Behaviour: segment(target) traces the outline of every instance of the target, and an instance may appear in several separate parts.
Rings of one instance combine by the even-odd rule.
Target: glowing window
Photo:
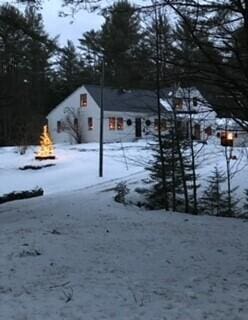
[[[114,117],[110,117],[109,120],[109,130],[115,130],[116,128],[116,118]]]
[[[123,118],[117,118],[117,130],[123,130],[124,128],[124,123]]]
[[[80,97],[80,106],[82,107],[86,107],[87,105],[87,94],[81,94]]]
[[[90,117],[88,119],[88,130],[93,130],[93,119],[94,118]]]

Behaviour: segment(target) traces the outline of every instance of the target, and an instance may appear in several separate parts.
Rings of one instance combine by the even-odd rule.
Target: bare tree
[[[65,117],[63,120],[62,124],[64,131],[68,133],[74,140],[75,142],[80,144],[81,143],[83,142],[82,131],[82,124],[80,112],[80,109],[74,109],[70,107],[67,107],[65,110]]]

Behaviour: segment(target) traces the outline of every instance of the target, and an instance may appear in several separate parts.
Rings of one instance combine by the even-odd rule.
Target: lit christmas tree
[[[54,159],[55,159],[54,149],[53,145],[52,140],[49,134],[47,125],[46,124],[43,128],[43,132],[40,139],[40,149],[36,157],[35,158],[39,160]]]

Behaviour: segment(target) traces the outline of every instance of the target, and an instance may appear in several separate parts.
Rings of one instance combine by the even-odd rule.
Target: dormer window
[[[80,97],[80,107],[87,107],[87,94],[81,94]]]

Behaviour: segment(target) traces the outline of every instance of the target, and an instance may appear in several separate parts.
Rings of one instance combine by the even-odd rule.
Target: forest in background
[[[37,144],[40,131],[46,115],[50,110],[82,84],[100,84],[101,70],[104,57],[105,77],[105,85],[127,89],[136,88],[157,89],[159,79],[159,88],[177,85],[186,86],[197,86],[207,97],[218,113],[247,120],[248,46],[248,8],[247,1],[226,1],[220,2],[212,1],[207,5],[200,6],[197,1],[163,1],[141,7],[136,6],[125,0],[116,2],[100,12],[106,20],[99,29],[83,32],[77,48],[70,40],[64,47],[59,47],[58,39],[50,37],[45,29],[41,13],[34,5],[38,1],[20,1],[28,4],[24,13],[7,3],[0,8],[0,145],[10,145]],[[67,4],[78,5],[84,1],[69,1]]]

